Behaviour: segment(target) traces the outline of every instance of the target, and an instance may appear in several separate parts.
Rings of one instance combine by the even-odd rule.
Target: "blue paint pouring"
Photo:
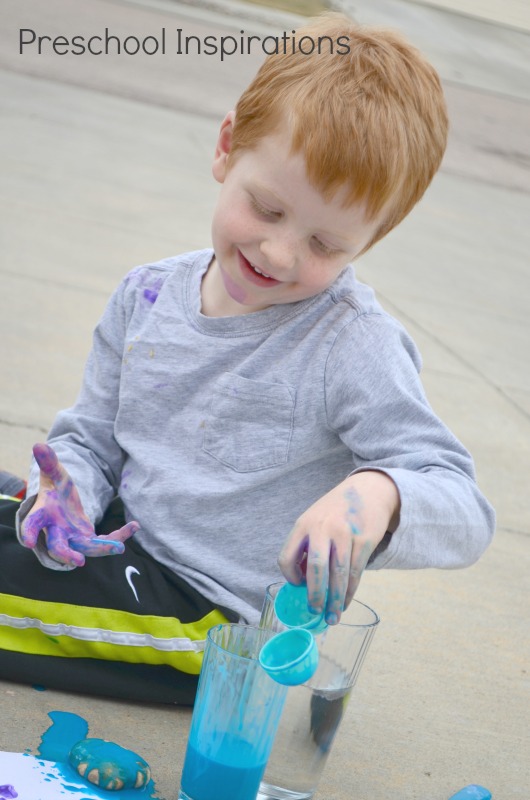
[[[52,724],[41,737],[41,742],[37,752],[39,756],[47,761],[51,761],[63,780],[63,788],[72,793],[78,793],[84,796],[79,800],[109,800],[109,798],[116,797],[116,793],[107,791],[87,781],[85,788],[80,788],[78,784],[84,780],[68,763],[69,754],[73,746],[87,737],[89,727],[87,722],[81,717],[73,713],[57,711],[52,711],[47,715],[52,719]],[[154,781],[150,780],[143,789],[120,789],[116,800],[146,800],[154,797],[155,787]],[[121,749],[116,746],[116,750]]]

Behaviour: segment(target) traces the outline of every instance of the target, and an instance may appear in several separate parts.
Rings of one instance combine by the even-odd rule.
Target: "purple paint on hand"
[[[60,480],[60,476],[59,463],[56,455],[52,448],[45,444],[36,444],[33,448],[33,454],[42,473],[43,473],[53,481]]]
[[[95,557],[120,554],[124,551],[124,542],[138,530],[139,526],[137,522],[130,522],[115,532],[102,536],[96,536],[94,527],[84,512],[76,487],[68,474],[59,462],[52,448],[44,444],[38,444],[32,449],[41,471],[41,484],[33,512],[29,514],[23,524],[21,540],[25,546],[32,548],[36,546],[40,533],[44,531],[48,552],[56,561],[71,566],[84,566],[86,556]]]

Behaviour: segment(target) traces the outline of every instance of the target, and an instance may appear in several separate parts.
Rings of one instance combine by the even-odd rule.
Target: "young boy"
[[[494,528],[493,511],[476,487],[471,457],[428,406],[418,377],[420,357],[403,327],[382,310],[371,289],[356,280],[351,263],[400,222],[422,196],[443,159],[447,132],[446,109],[438,77],[422,56],[394,33],[358,27],[341,15],[327,14],[298,31],[304,51],[269,56],[251,85],[221,124],[212,171],[221,188],[212,226],[213,247],[133,269],[115,292],[98,326],[77,405],[58,414],[46,444],[34,447],[36,462],[18,521],[20,545],[7,527],[2,538],[2,562],[10,568],[0,579],[4,617],[0,633],[0,676],[68,689],[161,702],[192,703],[206,630],[226,618],[257,622],[266,585],[283,576],[293,583],[307,582],[310,605],[335,625],[355,592],[365,568],[463,567],[477,560],[489,542]],[[125,519],[112,517],[121,502]],[[89,558],[122,553],[122,558]]]

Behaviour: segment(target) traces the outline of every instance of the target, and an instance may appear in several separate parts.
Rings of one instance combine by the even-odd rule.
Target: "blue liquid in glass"
[[[246,741],[233,738],[223,742],[215,760],[203,755],[189,741],[181,782],[182,789],[193,800],[255,800],[267,762],[256,764],[251,747]]]

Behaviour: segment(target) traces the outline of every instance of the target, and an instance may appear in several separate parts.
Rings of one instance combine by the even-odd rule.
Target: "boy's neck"
[[[222,317],[241,316],[252,312],[243,305],[232,299],[228,294],[217,262],[214,255],[201,282],[200,292],[201,296],[201,312],[204,316],[213,317]]]

